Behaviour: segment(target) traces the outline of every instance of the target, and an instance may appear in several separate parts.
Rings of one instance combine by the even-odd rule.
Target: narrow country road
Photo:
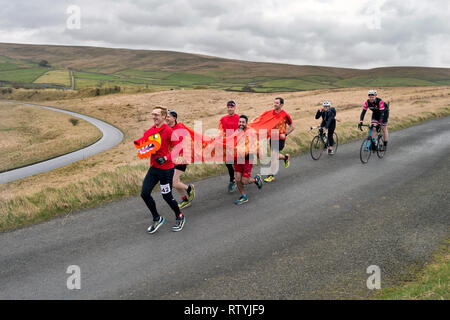
[[[98,128],[102,133],[102,138],[95,143],[87,147],[64,155],[41,162],[28,166],[0,173],[0,184],[9,182],[40,173],[52,170],[85,158],[89,157],[113,147],[122,141],[124,136],[122,132],[113,126],[95,118],[69,111],[48,106],[39,105],[35,104],[0,100],[3,102],[8,102],[42,108],[58,112],[62,112],[72,116],[80,118],[89,122]]]
[[[184,231],[177,233],[169,231],[175,219],[158,192],[154,194],[159,209],[168,222],[152,236],[145,231],[151,222],[150,214],[139,196],[115,202],[40,224],[0,235],[0,299],[277,299],[366,298],[372,293],[366,286],[367,268],[373,264],[381,268],[381,287],[387,287],[408,276],[408,270],[418,266],[429,257],[438,244],[449,236],[450,121],[448,117],[431,121],[391,134],[389,149],[384,159],[372,157],[367,165],[360,164],[359,155],[360,141],[340,145],[337,155],[313,161],[308,154],[293,158],[288,169],[281,168],[276,181],[266,185],[259,191],[254,185],[248,186],[249,202],[241,206],[233,205],[238,193],[226,194],[227,179],[224,175],[196,182],[196,197],[192,206],[184,210],[187,220]],[[81,290],[68,290],[66,284],[69,276],[66,272],[70,265],[79,266],[81,271]]]

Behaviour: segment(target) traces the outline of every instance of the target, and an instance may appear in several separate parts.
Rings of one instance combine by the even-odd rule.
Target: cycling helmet
[[[372,95],[377,96],[377,91],[375,90],[369,90],[368,92],[368,96]]]
[[[328,101],[324,101],[323,103],[323,107],[331,107],[331,103]]]
[[[235,107],[235,105],[236,105],[234,101],[228,101],[227,104],[227,106]]]

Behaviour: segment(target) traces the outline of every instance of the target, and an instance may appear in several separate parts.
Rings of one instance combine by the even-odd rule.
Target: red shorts
[[[247,162],[246,160],[245,164],[234,164],[234,171],[242,173],[242,176],[248,178],[250,178],[253,165],[253,164]]]

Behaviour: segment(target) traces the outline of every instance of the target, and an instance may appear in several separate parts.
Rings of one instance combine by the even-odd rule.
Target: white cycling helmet
[[[377,96],[377,91],[375,90],[369,90],[368,93],[369,97],[371,95]]]
[[[328,101],[324,101],[323,103],[323,107],[331,107],[331,103]]]

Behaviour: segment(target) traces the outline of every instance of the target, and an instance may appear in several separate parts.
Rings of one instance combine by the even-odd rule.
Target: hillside
[[[94,47],[60,46],[15,44],[0,43],[0,85],[7,86],[21,85],[38,86],[70,87],[71,80],[69,69],[73,70],[76,89],[87,87],[108,87],[113,86],[163,89],[176,88],[207,88],[243,91],[269,92],[284,91],[295,91],[330,88],[363,87],[423,86],[450,85],[450,68],[402,67],[391,67],[366,70],[313,66],[300,66],[284,64],[253,62],[226,59],[202,55],[168,51],[117,49]],[[41,60],[47,60],[50,67],[38,66]]]

